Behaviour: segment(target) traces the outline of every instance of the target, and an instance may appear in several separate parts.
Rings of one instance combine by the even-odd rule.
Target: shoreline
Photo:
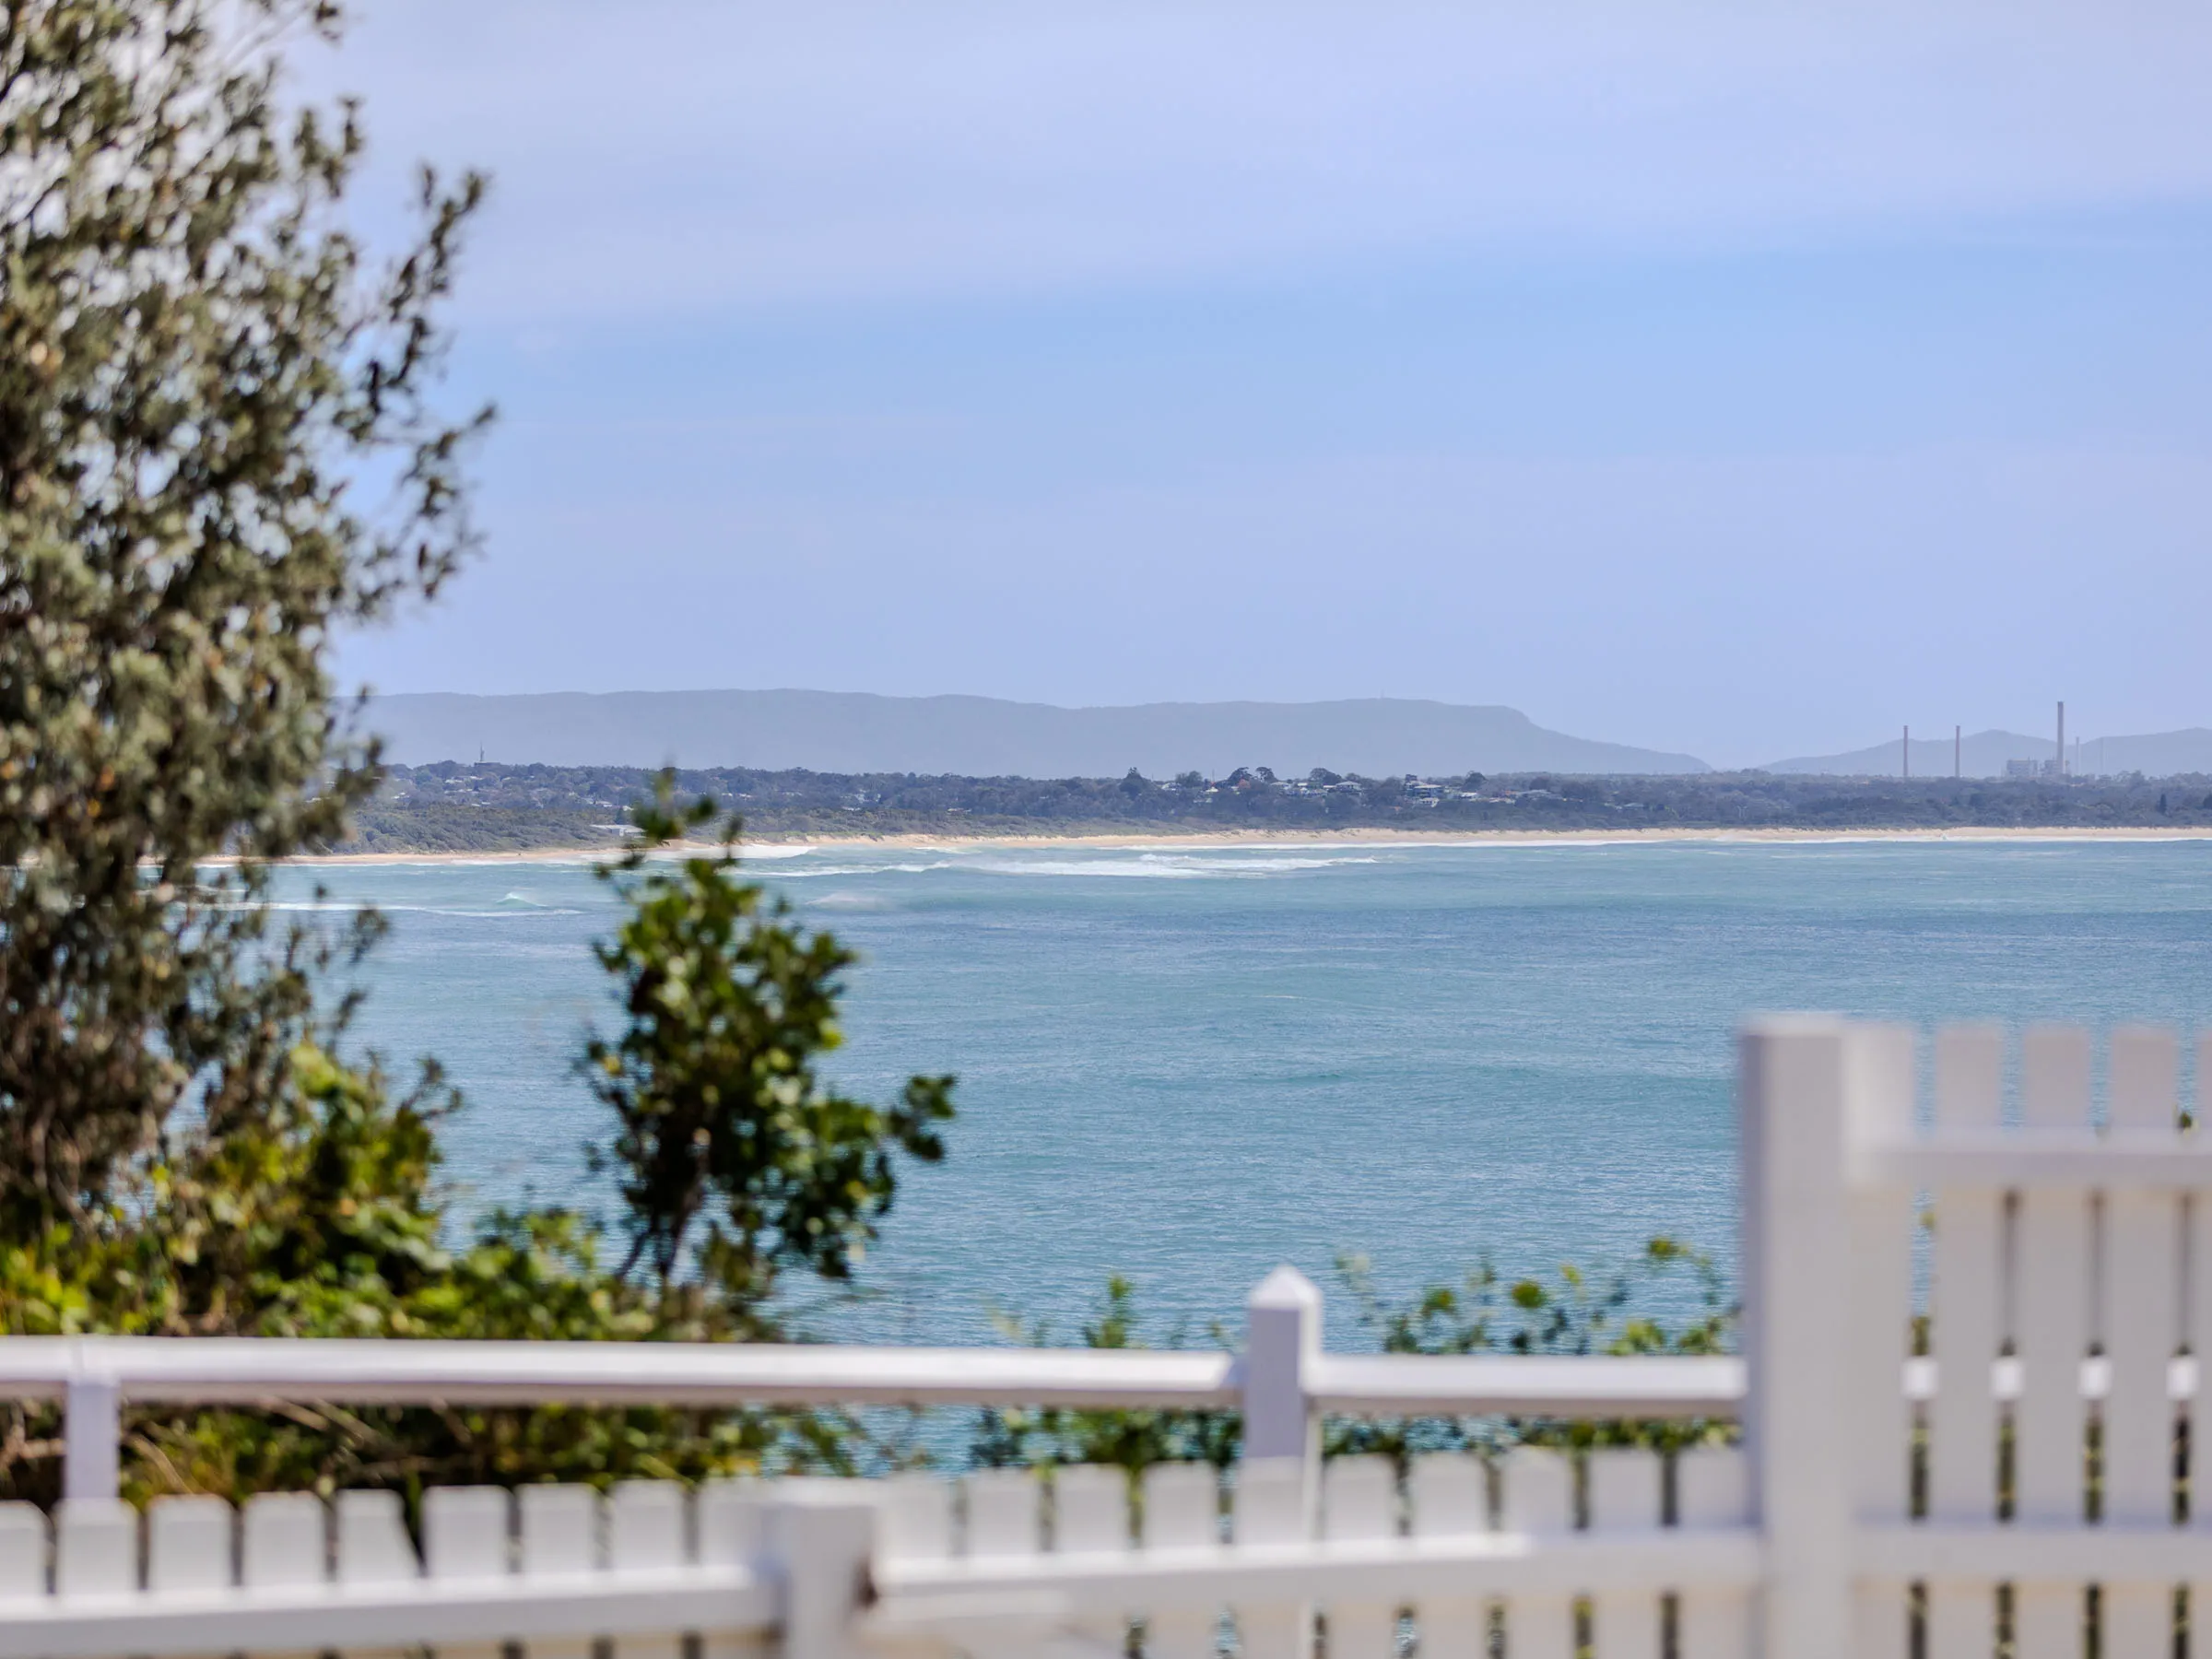
[[[1711,829],[1681,828],[1550,830],[1419,830],[1374,828],[1325,831],[1259,829],[1188,831],[964,835],[920,832],[748,836],[739,845],[741,858],[749,849],[790,858],[813,848],[948,848],[987,850],[1077,848],[1110,850],[1269,846],[1424,845],[1466,847],[1667,844],[1680,842],[1738,844],[1813,844],[1840,842],[1969,843],[2045,842],[2110,843],[2212,841],[2212,828],[1960,827],[1947,829]],[[283,862],[297,865],[567,864],[612,856],[619,849],[603,844],[504,851],[356,853],[302,855]]]

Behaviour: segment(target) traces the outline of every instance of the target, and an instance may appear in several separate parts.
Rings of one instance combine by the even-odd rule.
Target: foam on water
[[[1104,856],[1077,860],[1049,857],[978,859],[969,867],[1002,876],[1182,879],[1207,878],[1250,878],[1376,862],[1374,856],[1308,857],[1235,855],[1224,853],[1141,853],[1134,856]]]
[[[518,919],[535,916],[573,916],[583,913],[576,909],[544,905],[526,900],[511,902],[512,896],[495,901],[493,908],[472,908],[376,900],[375,908],[385,914],[423,914],[487,920]],[[318,901],[272,900],[265,908],[276,912],[351,914],[360,909],[360,901]],[[234,904],[221,907],[227,909],[250,908]]]
[[[787,880],[890,874],[918,874],[956,867],[950,860],[928,863],[888,863],[874,865],[843,865],[794,869],[780,869],[772,873],[775,880]]]
[[[838,890],[823,894],[809,896],[806,902],[809,909],[842,912],[885,912],[897,908],[893,900],[882,895]]]

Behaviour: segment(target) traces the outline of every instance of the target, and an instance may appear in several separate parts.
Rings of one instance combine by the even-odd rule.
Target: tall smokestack
[[[1906,724],[1902,729],[1903,734],[1901,747],[1901,777],[1910,780],[1910,727]]]
[[[1954,740],[1954,775],[1955,781],[1962,777],[1962,727],[1955,724]]]
[[[2065,735],[2065,707],[2062,699],[2057,704],[2057,750],[2055,762],[2057,774],[2063,778],[2066,773]]]

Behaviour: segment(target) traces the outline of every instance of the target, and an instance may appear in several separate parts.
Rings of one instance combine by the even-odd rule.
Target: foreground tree
[[[271,861],[342,836],[347,812],[375,787],[374,755],[338,730],[324,655],[333,629],[381,618],[405,596],[432,594],[472,546],[461,474],[466,440],[488,416],[445,418],[428,398],[445,342],[436,317],[481,180],[420,179],[421,239],[376,273],[335,217],[362,147],[352,108],[285,114],[279,100],[280,44],[301,30],[335,38],[337,8],[317,0],[9,0],[0,10],[0,865],[12,873],[0,891],[0,1223],[13,1238],[106,1226],[127,1172],[151,1157],[183,1163],[232,1135],[250,1135],[299,1091],[288,1079],[295,1049],[318,1033],[313,981],[333,949],[365,947],[372,924],[335,941],[273,937],[265,897]]]
[[[450,420],[429,400],[445,342],[436,317],[481,180],[420,180],[420,241],[375,274],[336,217],[362,145],[353,112],[280,113],[281,47],[301,32],[335,37],[339,14],[323,0],[0,0],[0,1333],[719,1339],[772,1335],[778,1274],[849,1277],[892,1194],[895,1157],[937,1158],[950,1079],[915,1079],[900,1106],[878,1112],[820,1083],[815,1060],[835,1045],[840,946],[784,924],[723,853],[664,870],[634,855],[619,872],[632,912],[602,959],[626,977],[631,1029],[594,1055],[629,1210],[623,1261],[587,1218],[554,1208],[488,1216],[463,1241],[439,1178],[438,1118],[457,1103],[436,1081],[396,1098],[379,1066],[337,1058],[350,1003],[328,971],[372,944],[380,924],[366,912],[334,935],[275,924],[267,890],[277,860],[340,839],[380,770],[335,717],[326,656],[333,633],[435,593],[471,548],[462,460],[488,413]],[[128,1494],[706,1474],[791,1463],[846,1466],[859,1452],[852,1424],[811,1414],[324,1409],[129,1412],[123,1453]],[[60,1455],[52,1407],[0,1402],[0,1495],[52,1499]],[[653,846],[681,829],[665,800],[642,820]]]
[[[850,1279],[896,1193],[898,1155],[933,1163],[945,1152],[939,1127],[952,1117],[952,1077],[912,1077],[890,1108],[857,1100],[823,1083],[816,1065],[842,1041],[837,1020],[841,972],[856,959],[830,935],[792,925],[786,908],[736,876],[736,818],[723,819],[720,849],[664,864],[655,854],[717,820],[712,800],[675,808],[672,773],[661,775],[655,805],[639,810],[640,839],[621,862],[598,872],[622,890],[629,912],[615,936],[598,947],[601,964],[618,982],[629,1023],[618,1037],[589,1041],[583,1071],[617,1119],[612,1146],[593,1148],[599,1165],[619,1173],[631,1244],[624,1271],[646,1267],[665,1288],[691,1276],[762,1333],[774,1329],[771,1307],[782,1271],[795,1267],[831,1282]]]

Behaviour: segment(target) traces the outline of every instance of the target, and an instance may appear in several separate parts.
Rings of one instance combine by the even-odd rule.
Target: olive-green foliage
[[[729,1339],[759,1323],[754,1311],[700,1287],[665,1287],[609,1270],[593,1225],[559,1209],[489,1215],[458,1248],[442,1242],[452,1221],[437,1185],[435,1121],[444,1103],[432,1083],[394,1102],[376,1072],[351,1070],[305,1044],[288,1057],[279,1100],[255,1125],[214,1144],[194,1139],[179,1161],[140,1161],[96,1228],[55,1224],[45,1235],[0,1247],[0,1328],[9,1335],[119,1334],[672,1340]],[[255,1490],[608,1478],[630,1475],[698,1477],[785,1465],[845,1467],[855,1448],[842,1420],[822,1416],[629,1410],[341,1409],[322,1406],[269,1413],[135,1409],[127,1415],[124,1445],[126,1496],[192,1490],[237,1497]],[[0,1445],[0,1491],[48,1500],[59,1479],[55,1413],[18,1405],[7,1408]]]
[[[1338,1273],[1359,1309],[1358,1323],[1385,1352],[1417,1354],[1712,1354],[1729,1350],[1736,1313],[1712,1257],[1665,1236],[1650,1239],[1635,1259],[1596,1267],[1560,1266],[1553,1276],[1505,1278],[1486,1257],[1459,1285],[1432,1285],[1404,1302],[1391,1302],[1377,1289],[1366,1257],[1340,1256]],[[1222,1466],[1235,1459],[1241,1434],[1238,1413],[1220,1411],[986,1410],[978,1414],[968,1455],[983,1466],[1036,1466],[1089,1463],[1118,1465],[1135,1474],[1154,1462],[1206,1461]],[[1324,1426],[1326,1454],[1364,1453],[1404,1456],[1429,1450],[1470,1449],[1491,1454],[1517,1442],[1560,1445],[1644,1444],[1670,1448],[1725,1435],[1727,1426],[1715,1423],[1578,1423],[1497,1418],[1395,1420],[1335,1419]],[[1116,1275],[1109,1280],[1096,1317],[1081,1330],[1085,1347],[1144,1348],[1134,1285]],[[1672,1323],[1653,1309],[1664,1280],[1688,1275],[1694,1287]],[[1001,1317],[1002,1331],[1016,1340],[1044,1347],[1050,1331],[1041,1324]],[[1213,1346],[1228,1347],[1228,1335],[1217,1325],[1206,1334]],[[1172,1331],[1163,1346],[1184,1347],[1182,1332]]]
[[[951,1078],[916,1079],[903,1107],[885,1113],[822,1088],[813,1065],[837,1040],[838,973],[853,958],[828,935],[807,935],[764,912],[760,889],[737,879],[734,844],[663,867],[651,855],[680,826],[663,810],[647,808],[635,853],[609,869],[630,910],[601,957],[628,990],[628,1036],[589,1045],[589,1062],[617,1113],[617,1154],[643,1161],[628,1196],[628,1259],[609,1265],[597,1225],[560,1209],[492,1213],[458,1246],[438,1171],[437,1120],[458,1104],[430,1067],[416,1090],[394,1100],[381,1071],[346,1066],[315,1041],[298,1041],[273,1070],[274,1088],[220,1135],[169,1126],[149,1153],[112,1167],[98,1209],[0,1242],[0,1330],[15,1335],[119,1334],[739,1341],[785,1334],[771,1298],[784,1266],[833,1281],[846,1277],[894,1193],[893,1154],[940,1157]],[[335,1408],[265,1413],[135,1410],[125,1426],[126,1491],[245,1493],[262,1489],[679,1477],[795,1466],[845,1469],[898,1459],[856,1421],[827,1413]],[[0,1491],[50,1499],[58,1475],[53,1411],[15,1406],[0,1437]],[[686,1228],[709,1198],[732,1219],[685,1255]],[[650,1160],[663,1135],[700,1153],[698,1166]]]
[[[979,1413],[968,1453],[972,1463],[988,1467],[1099,1464],[1119,1465],[1134,1475],[1155,1463],[1203,1461],[1220,1466],[1235,1461],[1241,1439],[1241,1419],[1234,1411],[1025,1409],[989,1408]],[[1110,1277],[1096,1317],[1081,1328],[1083,1346],[1093,1348],[1143,1348],[1150,1346],[1140,1335],[1135,1284],[1117,1274]],[[1049,1326],[1000,1315],[1002,1334],[1031,1346],[1049,1346]],[[1185,1347],[1182,1331],[1169,1332],[1162,1345],[1172,1349]],[[1213,1346],[1227,1346],[1227,1334],[1216,1326],[1206,1334]]]
[[[735,1304],[766,1312],[783,1269],[795,1267],[831,1280],[849,1279],[897,1192],[896,1155],[934,1162],[944,1156],[939,1125],[952,1117],[951,1077],[911,1077],[898,1105],[877,1108],[828,1088],[815,1071],[818,1059],[839,1046],[839,975],[856,959],[831,935],[788,924],[786,905],[735,877],[737,820],[727,819],[720,850],[663,863],[654,854],[717,817],[711,800],[675,811],[672,774],[662,775],[655,805],[639,809],[640,841],[619,863],[599,871],[621,888],[630,913],[598,958],[620,984],[629,1025],[617,1038],[588,1042],[584,1071],[617,1119],[616,1137],[600,1160],[618,1171],[632,1243],[627,1268],[648,1264],[664,1286],[694,1270]]]
[[[181,1102],[209,1135],[253,1134],[312,1018],[312,973],[328,959],[303,935],[276,942],[263,899],[268,861],[342,835],[347,811],[374,789],[374,757],[335,731],[324,653],[332,630],[383,617],[405,596],[431,594],[471,546],[460,467],[479,417],[446,420],[428,400],[444,343],[436,317],[481,180],[421,180],[421,240],[376,273],[335,218],[362,144],[351,107],[287,113],[278,88],[285,35],[337,31],[336,8],[315,0],[5,0],[0,5],[0,1216],[17,1232],[101,1226],[116,1171],[155,1151]]]
[[[1535,1277],[1509,1278],[1486,1255],[1459,1285],[1431,1285],[1407,1302],[1392,1304],[1376,1290],[1370,1261],[1355,1254],[1339,1257],[1338,1270],[1359,1306],[1358,1321],[1391,1353],[1466,1354],[1486,1352],[1562,1355],[1709,1354],[1725,1351],[1736,1316],[1712,1257],[1664,1234],[1651,1238],[1633,1259],[1593,1267],[1562,1265],[1549,1280]],[[1670,1325],[1652,1309],[1655,1286],[1684,1274],[1694,1283],[1687,1318]]]
[[[1341,1256],[1337,1266],[1359,1310],[1358,1321],[1385,1352],[1416,1354],[1704,1355],[1728,1351],[1738,1313],[1712,1256],[1665,1235],[1652,1237],[1630,1260],[1591,1267],[1562,1265],[1552,1277],[1507,1277],[1486,1255],[1460,1284],[1430,1286],[1407,1301],[1393,1304],[1378,1292],[1365,1257]],[[1717,1422],[1559,1421],[1547,1419],[1466,1418],[1394,1422],[1348,1421],[1330,1426],[1331,1452],[1381,1452],[1402,1456],[1419,1451],[1465,1447],[1488,1453],[1517,1443],[1576,1446],[1636,1444],[1672,1448],[1726,1436],[1730,1426]],[[1668,1296],[1662,1285],[1687,1276],[1689,1293]],[[1677,1311],[1672,1322],[1653,1306],[1670,1300]]]

